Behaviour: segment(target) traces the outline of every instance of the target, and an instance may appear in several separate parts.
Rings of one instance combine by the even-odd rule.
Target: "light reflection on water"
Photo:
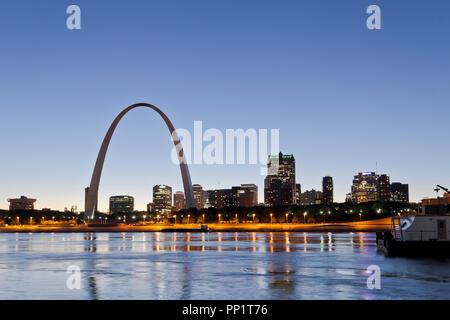
[[[375,235],[371,233],[340,233],[236,232],[232,233],[56,233],[48,234],[0,234],[0,299],[215,299],[431,299],[450,298],[450,260],[388,258],[376,253]],[[69,265],[78,265],[82,271],[82,290],[66,289],[67,269]],[[381,290],[368,290],[366,268],[374,264],[380,266],[382,274]]]

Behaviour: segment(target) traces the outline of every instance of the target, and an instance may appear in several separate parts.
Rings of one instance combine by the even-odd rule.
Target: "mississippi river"
[[[450,260],[401,258],[389,258],[376,251],[374,233],[346,233],[228,232],[214,233],[67,233],[0,234],[0,299],[337,299],[450,299]],[[378,266],[380,271],[380,289],[368,289],[368,266]],[[68,277],[78,276],[80,289],[68,289]],[[81,272],[68,273],[68,269]]]

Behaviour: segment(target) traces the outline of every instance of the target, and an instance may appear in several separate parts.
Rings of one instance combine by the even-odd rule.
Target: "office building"
[[[296,184],[296,203],[297,205],[301,205],[301,184]]]
[[[130,213],[134,211],[134,199],[132,196],[124,195],[119,195],[117,196],[111,196],[109,200],[109,210],[110,214],[125,213]]]
[[[317,191],[313,189],[311,190],[306,190],[305,192],[301,193],[301,204],[305,206],[309,205],[322,204],[323,198],[323,194],[321,191]]]
[[[368,172],[362,173],[361,171],[358,175],[354,176],[351,193],[352,193],[352,202],[356,203],[360,203],[372,201],[378,201],[378,183],[377,179],[378,177],[375,172]]]
[[[392,183],[390,188],[391,194],[391,201],[398,202],[409,203],[409,185],[398,182],[393,182],[395,183]]]
[[[179,191],[177,191],[173,196],[173,208],[174,212],[176,212],[186,208],[184,193],[185,192]]]
[[[323,177],[322,182],[322,188],[323,200],[323,204],[331,204],[334,202],[333,179],[331,176],[327,175],[328,176]]]
[[[34,199],[28,198],[25,196],[21,196],[20,198],[10,199],[8,199],[9,205],[9,209],[10,211],[19,210],[34,210],[34,203],[38,200]]]
[[[382,202],[390,201],[391,199],[391,191],[390,186],[391,188],[390,180],[389,176],[383,174],[378,177],[377,182],[378,201],[384,201]]]
[[[269,156],[268,163],[268,173],[264,182],[264,200],[267,206],[279,206],[296,204],[296,194],[295,171],[295,159],[293,155],[284,155],[280,152],[278,156]]]
[[[258,205],[258,187],[254,184],[241,184],[241,185],[237,190],[238,193],[237,198],[237,203],[239,207],[253,207]]]
[[[391,201],[391,191],[390,178],[386,174],[378,175],[374,172],[367,172],[361,173],[361,171],[358,175],[354,176],[351,193],[352,195],[352,202],[356,203],[360,203],[374,201]]]
[[[153,200],[154,204],[155,212],[158,215],[166,216],[166,217],[170,215],[172,210],[172,189],[170,186],[162,185],[156,185],[153,189]]]
[[[191,187],[193,188],[194,198],[195,203],[197,210],[199,210],[203,208],[203,190],[202,186],[198,184],[195,184]]]

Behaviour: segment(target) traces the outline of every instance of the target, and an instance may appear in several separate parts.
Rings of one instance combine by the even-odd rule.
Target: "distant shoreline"
[[[211,232],[374,232],[390,230],[390,218],[385,218],[376,220],[352,222],[324,223],[310,224],[284,223],[256,223],[234,224],[220,223],[208,224]],[[122,225],[113,226],[73,226],[29,225],[0,227],[0,233],[75,233],[128,232],[161,232],[162,229],[175,229],[179,228],[188,229],[196,229],[200,227],[200,224],[182,224],[130,225]]]

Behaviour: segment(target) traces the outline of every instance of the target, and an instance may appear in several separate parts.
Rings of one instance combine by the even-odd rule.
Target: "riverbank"
[[[369,232],[386,231],[390,229],[390,218],[386,218],[376,220],[352,222],[330,223],[307,224],[285,223],[244,223],[237,224],[219,223],[207,224],[212,232]],[[189,229],[195,229],[201,226],[198,224],[170,224],[129,225],[122,224],[115,226],[102,225],[90,226],[74,226],[64,225],[60,226],[44,225],[28,225],[0,227],[0,233],[53,233],[92,232],[159,232],[163,229],[174,229],[178,228]]]

